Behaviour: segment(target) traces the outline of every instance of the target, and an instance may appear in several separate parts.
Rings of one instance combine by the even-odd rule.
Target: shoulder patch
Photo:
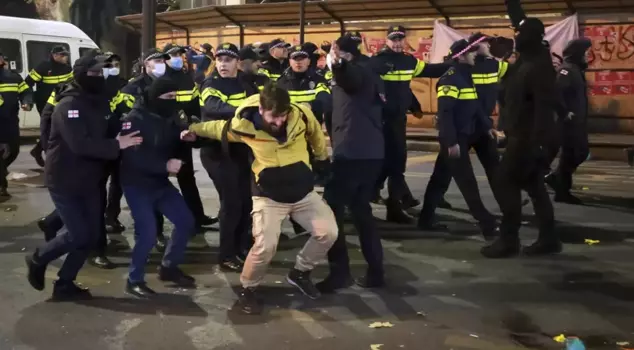
[[[71,119],[75,119],[79,118],[79,111],[77,110],[68,110],[68,118]]]
[[[310,81],[309,84],[309,89],[314,89],[315,87],[315,83],[314,81]]]
[[[442,91],[442,92],[446,94],[451,90],[449,86],[443,86]]]
[[[568,70],[564,69],[561,69],[560,72],[560,74],[564,75],[568,75]]]
[[[131,123],[132,122],[125,122],[123,123],[122,124],[122,130],[130,130],[132,126]]]

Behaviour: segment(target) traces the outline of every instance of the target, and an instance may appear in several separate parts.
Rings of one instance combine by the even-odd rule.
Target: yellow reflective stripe
[[[73,73],[72,72],[67,74],[55,76],[46,76],[42,78],[42,82],[46,84],[58,84],[66,82],[71,79],[72,79],[73,75]]]
[[[176,92],[176,101],[179,102],[188,102],[193,100],[194,96],[194,91],[192,90],[181,90]]]
[[[125,93],[121,92],[118,100],[117,105],[123,102],[128,108],[132,109],[136,100],[135,96]]]
[[[493,84],[498,83],[499,81],[499,77],[497,72],[493,73],[489,73],[481,74],[480,73],[472,74],[473,83],[476,85]]]
[[[24,81],[20,83],[18,88],[18,92],[21,93],[28,89],[29,89],[28,83],[27,85]]]
[[[509,65],[509,63],[505,61],[499,61],[498,70],[498,74],[499,78],[503,78],[505,75],[508,69]]]
[[[459,92],[460,91],[456,86],[448,85],[442,85],[437,88],[437,96],[438,98],[443,97],[458,98]]]
[[[192,89],[193,97],[194,98],[200,97],[200,92],[197,86],[194,86],[193,91]]]
[[[458,99],[463,100],[475,100],[479,97],[477,97],[476,89],[474,88],[463,88],[465,89],[460,89],[459,92]]]
[[[263,85],[259,85],[258,88],[259,91],[261,91],[265,88],[264,87]]]
[[[327,71],[324,75],[325,79],[330,80],[333,78],[333,74],[332,71]]]
[[[321,92],[325,92],[330,94],[330,89],[323,83],[318,83],[315,89],[315,95],[319,94]]]
[[[4,103],[4,100],[0,94],[0,105],[1,107]]]
[[[35,81],[38,82],[42,80],[42,76],[38,73],[37,73],[35,69],[33,69],[29,72],[29,76]]]
[[[261,68],[258,70],[258,74],[266,76],[270,78],[270,74],[268,70],[263,68]]]
[[[292,91],[290,90],[288,91],[291,102],[296,103],[305,103],[314,101],[316,97],[316,90],[306,90]]]
[[[122,98],[121,92],[119,90],[117,93],[112,99],[109,104],[110,104],[110,108],[113,113],[116,109],[117,105],[121,102]]]
[[[385,74],[386,75],[381,75],[381,79],[385,81],[411,81],[413,77],[414,71],[415,70],[399,70],[397,71],[391,71]]]
[[[419,75],[423,72],[426,65],[425,61],[417,60],[417,63],[413,73],[413,76],[417,76]]]
[[[229,99],[226,103],[234,107],[239,107],[246,98],[245,96],[245,98],[233,99]]]
[[[56,106],[57,102],[55,96],[56,98],[56,94],[55,91],[52,91],[52,92],[48,99],[47,98],[47,103],[51,105]]]
[[[201,96],[201,101],[205,101],[210,97],[216,97],[220,99],[225,103],[228,98],[228,96],[227,96],[218,90],[213,88],[205,88]]]
[[[0,92],[18,92],[18,84],[16,83],[7,83],[3,84],[0,84]]]

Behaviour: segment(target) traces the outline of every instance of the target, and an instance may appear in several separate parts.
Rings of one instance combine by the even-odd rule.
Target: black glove
[[[326,177],[330,174],[331,170],[331,164],[330,159],[326,158],[328,159],[322,160],[314,160],[313,163],[313,168],[314,172],[320,176],[325,178]]]

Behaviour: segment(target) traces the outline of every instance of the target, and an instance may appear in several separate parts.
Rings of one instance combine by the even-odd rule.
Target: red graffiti
[[[592,40],[592,48],[589,52],[588,62],[592,65],[598,62],[608,62],[614,60],[627,60],[634,56],[634,25],[612,25],[610,26],[592,26],[586,27],[584,35]]]

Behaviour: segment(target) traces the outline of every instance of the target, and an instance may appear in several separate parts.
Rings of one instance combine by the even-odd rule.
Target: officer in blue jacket
[[[150,298],[156,293],[145,285],[145,265],[150,252],[156,243],[157,233],[155,214],[158,212],[166,217],[174,224],[175,228],[169,241],[162,263],[159,268],[159,280],[168,281],[181,285],[191,285],[195,280],[181,271],[178,266],[183,259],[188,240],[195,232],[195,220],[183,197],[168,179],[170,174],[177,175],[184,161],[176,158],[179,154],[181,127],[177,120],[178,104],[176,97],[179,86],[178,81],[169,76],[163,76],[153,81],[146,91],[144,98],[139,101],[128,115],[122,119],[122,135],[137,132],[146,139],[146,143],[122,152],[120,168],[120,177],[125,197],[135,223],[135,245],[132,252],[132,259],[125,292],[139,298]]]
[[[477,45],[472,45],[463,39],[455,42],[452,46],[449,53],[454,65],[439,79],[437,86],[439,143],[441,147],[435,170],[436,176],[431,177],[426,192],[424,205],[419,217],[419,226],[432,221],[435,209],[443,196],[443,187],[439,185],[448,175],[454,179],[465,199],[472,215],[478,221],[485,238],[494,238],[496,230],[496,225],[494,217],[483,205],[469,156],[469,151],[473,146],[474,142],[485,134],[494,135],[490,118],[483,113],[471,75],[475,60]]]

